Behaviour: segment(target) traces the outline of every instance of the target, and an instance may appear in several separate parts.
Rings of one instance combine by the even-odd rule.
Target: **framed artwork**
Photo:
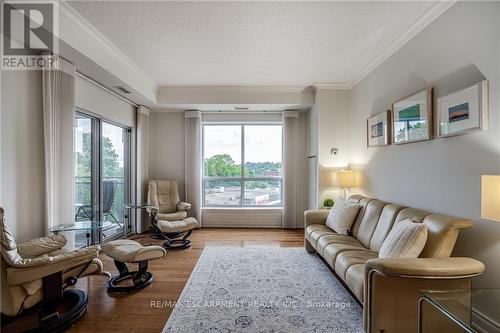
[[[432,89],[428,88],[394,103],[392,107],[393,131],[393,142],[396,144],[402,144],[433,139],[433,127],[432,94]]]
[[[467,133],[472,131],[485,130],[488,128],[488,81],[483,81],[468,88],[455,92],[443,97],[439,98],[437,103],[439,124],[439,136],[444,137]]]
[[[390,110],[389,110],[373,116],[367,119],[367,146],[370,147],[382,146],[389,145],[390,143],[391,124],[390,119]]]

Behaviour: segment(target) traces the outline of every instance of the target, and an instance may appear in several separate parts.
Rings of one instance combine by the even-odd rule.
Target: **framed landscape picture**
[[[442,137],[457,135],[479,130],[486,130],[488,127],[488,81],[483,81],[472,86],[440,98],[437,105],[439,114],[439,136]]]
[[[393,130],[393,142],[396,144],[402,144],[433,139],[433,134],[432,89],[428,88],[394,103],[392,108]]]
[[[385,146],[390,144],[390,135],[391,131],[390,128],[391,124],[390,119],[390,110],[378,114],[371,117],[367,120],[367,147]]]

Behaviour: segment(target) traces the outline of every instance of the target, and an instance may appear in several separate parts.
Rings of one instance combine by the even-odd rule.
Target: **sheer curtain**
[[[201,163],[201,113],[198,111],[185,111],[185,185],[186,201],[192,204],[192,206],[190,214],[197,219],[201,227]]]
[[[136,154],[137,158],[137,203],[147,202],[148,183],[150,178],[149,171],[149,116],[150,110],[142,105],[137,108],[137,152]],[[146,209],[141,209],[137,211],[136,233],[140,233],[145,232],[148,228],[148,219]]]
[[[73,205],[74,195],[74,172],[73,149],[73,133],[75,110],[75,66],[62,58],[56,57],[55,68],[44,69],[42,74],[43,90],[44,142],[45,153],[46,197],[46,234],[50,227],[61,224],[71,224],[74,220],[74,209]]]
[[[303,216],[304,212],[307,208],[307,191],[308,187],[307,180],[308,176],[307,171],[307,116],[305,112],[293,111],[285,111],[283,114],[283,132],[284,176],[283,196],[284,200],[283,205],[282,228],[303,228]]]

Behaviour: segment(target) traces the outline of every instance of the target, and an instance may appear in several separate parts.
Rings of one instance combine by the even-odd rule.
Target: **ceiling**
[[[358,78],[375,61],[433,9],[436,3],[418,1],[412,2],[266,2],[238,2],[104,1],[72,1],[71,6],[160,86],[202,86],[206,85],[233,86],[259,85],[264,86],[308,86],[314,83],[325,83],[348,85]]]

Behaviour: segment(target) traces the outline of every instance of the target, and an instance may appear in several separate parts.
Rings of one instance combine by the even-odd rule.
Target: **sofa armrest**
[[[326,209],[322,210],[306,210],[304,213],[304,228],[307,228],[308,225],[315,224],[325,224],[330,211]]]
[[[484,271],[484,265],[475,259],[459,257],[450,257],[446,258],[431,258],[373,259],[367,261],[365,265],[364,294],[363,306],[364,318],[363,322],[365,331],[369,333],[382,332],[417,332],[418,308],[417,304],[421,295],[420,290],[444,290],[471,289],[472,277],[479,275]],[[445,329],[436,327],[444,324],[440,318],[428,321],[434,326],[428,328],[433,331],[449,332]],[[433,311],[427,311],[425,317],[432,316]]]
[[[476,259],[464,257],[450,257],[446,258],[409,258],[393,259],[389,258],[379,259],[372,259],[367,261],[365,270],[368,274],[372,269],[383,275],[394,277],[406,277],[427,279],[460,278],[476,276],[484,272],[485,268],[484,264]]]
[[[60,249],[64,247],[67,242],[66,238],[62,235],[52,235],[47,237],[43,237],[18,244],[17,249],[20,256],[24,258],[32,258],[40,256]]]
[[[91,246],[70,252],[57,255],[52,257],[44,256],[32,259],[23,259],[19,262],[14,263],[12,267],[7,267],[7,284],[12,285],[18,285],[40,279],[48,275],[73,269],[76,267],[85,265],[90,262],[98,256],[98,246]]]
[[[177,210],[180,211],[189,211],[187,210],[191,209],[192,205],[189,203],[183,202],[181,201],[177,203]]]

